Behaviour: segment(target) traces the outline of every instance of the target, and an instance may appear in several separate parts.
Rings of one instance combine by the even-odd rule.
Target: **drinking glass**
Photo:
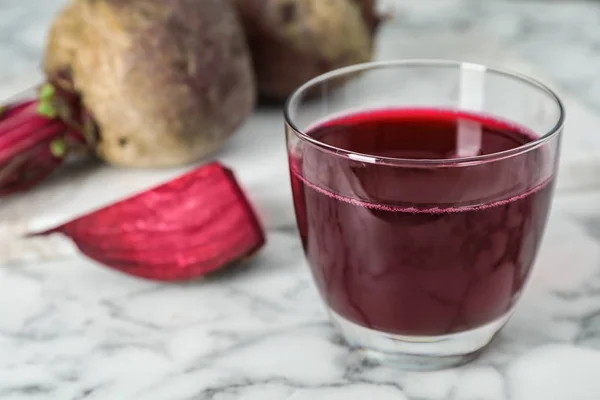
[[[332,321],[349,344],[372,359],[410,369],[435,369],[464,363],[480,353],[509,319],[528,279],[544,232],[554,188],[565,111],[558,96],[543,84],[519,74],[465,62],[433,60],[408,60],[362,64],[337,70],[311,80],[290,96],[285,108],[286,134],[296,217],[304,251],[314,279]],[[351,116],[403,111],[425,114],[445,110],[457,116],[456,154],[446,157],[396,157],[384,147],[375,152],[344,146],[343,135],[354,129]],[[503,126],[531,136],[528,140],[511,148],[485,154],[469,152],[483,138],[485,121],[502,121]],[[335,127],[336,141],[313,134],[324,126]],[[360,138],[371,143],[380,132],[374,129]],[[436,145],[435,139],[412,138],[426,147]],[[478,121],[460,115],[482,116]],[[403,125],[402,139],[410,128]]]

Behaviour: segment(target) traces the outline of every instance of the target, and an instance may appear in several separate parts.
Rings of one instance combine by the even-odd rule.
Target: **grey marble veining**
[[[424,6],[422,11],[414,11],[409,3],[398,7],[400,22],[408,34],[422,31],[433,32],[480,30],[499,40],[508,47],[535,64],[597,109],[600,107],[600,76],[597,72],[597,67],[600,63],[600,3],[593,1],[481,1],[450,1],[443,12],[431,6]]]
[[[82,258],[0,269],[0,304],[12,304],[10,309],[3,308],[0,323],[0,398],[97,399],[309,399],[362,399],[372,395],[379,399],[464,400],[596,399],[600,389],[596,374],[600,365],[600,270],[600,241],[594,233],[590,234],[588,221],[600,218],[600,210],[592,206],[600,201],[600,194],[569,196],[557,201],[534,276],[513,319],[481,358],[463,368],[427,373],[407,373],[363,362],[359,355],[349,350],[331,328],[302,258],[300,243],[292,229],[271,230],[269,246],[253,263],[196,283],[167,285],[137,280],[102,268]]]
[[[104,268],[71,252],[60,240],[19,247],[23,243],[5,242],[7,226],[0,224],[0,294],[0,399],[15,400],[45,399],[244,400],[362,399],[457,400],[598,400],[600,391],[600,191],[593,189],[558,193],[544,242],[531,282],[513,318],[481,358],[464,367],[429,373],[404,372],[367,363],[345,345],[331,327],[311,279],[297,238],[285,174],[285,154],[271,138],[281,135],[280,121],[267,113],[257,113],[222,156],[226,162],[246,166],[250,161],[240,155],[258,150],[273,160],[262,169],[241,168],[238,175],[265,219],[270,243],[254,261],[199,282],[166,285],[135,279]],[[396,12],[392,29],[410,39],[434,35],[486,35],[532,63],[596,110],[600,110],[600,77],[595,66],[600,64],[600,3],[591,1],[557,1],[387,0]],[[37,82],[45,32],[52,16],[63,0],[0,0],[0,98]],[[14,221],[18,232],[30,227],[31,220],[16,219],[51,202],[64,218],[78,202],[92,201],[83,181],[74,176],[68,183],[52,182],[60,191],[41,190],[27,195],[27,200],[1,203],[0,221]],[[111,182],[115,191],[132,180],[124,171],[119,182],[109,170],[97,170],[95,182]],[[135,178],[143,187],[157,178],[142,174]],[[41,212],[39,220],[51,217]]]

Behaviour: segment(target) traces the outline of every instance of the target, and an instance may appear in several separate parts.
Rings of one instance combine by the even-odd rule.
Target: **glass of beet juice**
[[[434,369],[460,364],[476,356],[508,320],[528,279],[542,238],[554,190],[564,116],[562,102],[548,87],[528,77],[475,64],[450,61],[415,60],[364,64],[337,70],[306,83],[289,98],[285,112],[290,170],[297,221],[304,250],[313,276],[332,319],[349,344],[370,358],[412,369]]]

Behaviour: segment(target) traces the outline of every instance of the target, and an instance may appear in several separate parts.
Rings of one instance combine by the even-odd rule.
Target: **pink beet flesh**
[[[48,118],[37,113],[38,100],[29,100],[23,102],[11,104],[2,108],[0,115],[0,196],[27,189],[33,186],[44,179],[63,163],[64,156],[53,154],[51,150],[52,142],[63,137],[67,127],[63,122],[55,118]]]
[[[79,218],[42,234],[58,232],[68,236],[74,241],[83,254],[109,267],[135,276],[162,281],[186,280],[198,277],[251,255],[261,248],[265,242],[263,230],[251,206],[230,170],[215,162],[197,169],[172,181]]]

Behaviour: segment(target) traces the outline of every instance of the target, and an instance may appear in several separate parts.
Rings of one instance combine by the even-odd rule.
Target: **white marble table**
[[[585,2],[551,7],[548,2],[490,2],[449,0],[443,3],[427,0],[415,6],[399,0],[396,25],[388,31],[380,58],[399,57],[394,51],[466,56],[486,60],[497,56],[517,68],[536,68],[565,89],[578,121],[568,126],[563,161],[564,170],[543,246],[534,275],[515,316],[482,357],[465,367],[436,372],[404,372],[366,363],[344,345],[329,324],[304,262],[293,220],[279,110],[260,110],[218,157],[234,167],[268,228],[268,245],[253,263],[195,283],[167,285],[135,279],[106,269],[76,254],[68,243],[59,238],[29,242],[17,239],[19,231],[52,224],[181,172],[180,170],[135,172],[98,168],[60,176],[37,190],[0,202],[0,399],[19,400],[39,399],[250,400],[316,399],[507,400],[595,400],[600,399],[600,192],[595,182],[600,156],[595,157],[595,133],[600,121],[591,110],[600,109],[600,79],[589,64],[600,59],[592,50],[600,34],[595,32],[600,6]],[[0,98],[37,80],[36,68],[49,15],[62,1],[31,2],[0,0],[0,60],[14,60],[0,65]],[[531,64],[500,54],[507,46]],[[251,168],[258,151],[266,162]],[[559,40],[554,50],[545,45],[550,38]],[[398,34],[415,40],[395,42]],[[576,99],[583,99],[591,108],[583,108]],[[91,186],[111,188],[99,192]]]

